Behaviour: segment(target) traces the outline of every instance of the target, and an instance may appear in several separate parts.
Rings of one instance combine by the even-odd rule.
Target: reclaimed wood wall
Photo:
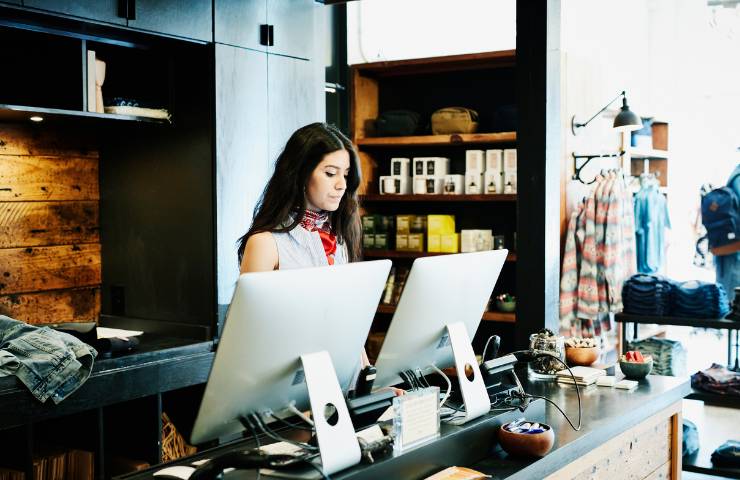
[[[23,126],[0,124],[0,314],[34,324],[97,321],[100,311],[101,253],[99,226],[99,152],[75,136],[45,125]]]

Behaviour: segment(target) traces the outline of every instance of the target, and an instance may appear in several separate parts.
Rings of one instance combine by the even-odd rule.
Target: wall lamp
[[[614,120],[613,125],[614,129],[621,132],[629,132],[641,129],[643,125],[640,117],[629,109],[627,102],[625,90],[624,90],[588,120],[584,123],[577,123],[574,115],[571,120],[571,128],[573,135],[577,134],[578,129],[586,126],[609,107],[613,103],[622,96],[622,106],[620,111]]]

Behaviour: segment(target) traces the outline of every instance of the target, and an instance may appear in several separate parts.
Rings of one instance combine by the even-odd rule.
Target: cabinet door
[[[218,44],[216,48],[216,151],[217,233],[218,303],[224,305],[230,303],[239,271],[236,242],[247,230],[251,223],[254,208],[269,178],[267,155],[268,138],[267,111],[267,54]]]
[[[54,0],[25,0],[24,6],[42,9],[58,13],[76,16],[88,19],[104,22],[122,25],[126,25],[126,19],[118,15],[118,6],[119,0],[68,0],[64,1]]]
[[[185,2],[177,0],[135,0],[135,18],[128,21],[129,27],[188,38],[206,41],[212,41],[212,5],[211,0],[189,0]]]
[[[249,48],[261,51],[266,51],[266,45],[260,44],[260,25],[267,25],[267,0],[214,0],[214,37],[216,42]]]
[[[272,53],[308,59],[314,58],[314,10],[321,7],[316,5],[314,0],[268,0],[267,23],[273,26],[273,45],[269,47],[269,52]]]
[[[268,55],[269,135],[269,149],[270,171],[291,134],[300,127],[313,122],[325,120],[319,109],[319,101],[324,102],[322,86],[317,80],[317,70],[312,62],[278,55]]]

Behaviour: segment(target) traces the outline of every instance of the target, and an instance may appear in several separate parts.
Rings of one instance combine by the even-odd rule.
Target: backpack
[[[707,231],[710,249],[714,255],[726,255],[740,250],[740,200],[734,190],[730,187],[736,175],[730,178],[727,186],[714,189],[703,196],[701,202],[702,222]]]

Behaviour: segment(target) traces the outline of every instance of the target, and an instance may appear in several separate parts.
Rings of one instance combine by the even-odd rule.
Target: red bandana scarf
[[[324,211],[320,212],[315,212],[306,210],[300,224],[303,228],[310,232],[317,231],[322,241],[323,246],[329,265],[334,265],[334,256],[336,252],[336,237],[331,230],[331,225],[329,221],[329,213]]]

